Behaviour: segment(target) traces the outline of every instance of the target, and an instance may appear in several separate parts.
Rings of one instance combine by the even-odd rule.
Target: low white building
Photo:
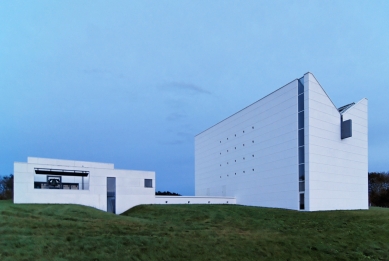
[[[71,204],[79,204],[93,207],[102,210],[118,214],[123,212],[134,206],[141,204],[149,204],[155,202],[155,172],[149,171],[123,170],[115,169],[113,164],[41,158],[35,158],[29,157],[27,163],[17,162],[14,163],[14,203],[48,203]]]
[[[195,196],[226,196],[236,198],[237,204],[282,208],[307,211],[345,209],[368,209],[368,99],[337,108],[311,73],[307,73],[301,78],[295,80],[204,131],[195,137]]]
[[[78,204],[92,207],[109,212],[119,214],[137,205],[146,204],[235,204],[235,198],[223,197],[202,197],[168,196],[155,196],[155,172],[149,171],[125,170],[114,169],[114,164],[53,159],[28,157],[27,162],[14,162],[14,203],[69,204]]]

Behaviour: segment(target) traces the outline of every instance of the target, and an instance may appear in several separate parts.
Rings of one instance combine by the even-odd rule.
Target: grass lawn
[[[75,205],[15,205],[10,201],[0,201],[0,260],[124,260],[368,260],[389,260],[389,209],[374,208],[364,211],[301,212],[266,208],[250,207],[235,205],[146,205],[136,207],[118,216],[87,207]]]

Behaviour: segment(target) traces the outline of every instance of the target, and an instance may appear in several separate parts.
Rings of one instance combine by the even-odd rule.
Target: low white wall
[[[236,204],[236,199],[232,197],[213,197],[193,196],[155,196],[155,204]]]

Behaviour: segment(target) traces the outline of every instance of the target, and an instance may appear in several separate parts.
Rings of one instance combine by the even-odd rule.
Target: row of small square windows
[[[238,135],[235,134],[234,136],[236,137]],[[254,126],[252,126],[252,129],[254,129]],[[242,132],[245,133],[244,129]],[[222,142],[220,139],[220,144]],[[228,140],[228,136],[226,139]]]
[[[245,157],[243,157],[243,160],[245,160]],[[254,157],[254,154],[251,156]],[[229,164],[229,162],[226,163]],[[219,165],[222,166],[222,164]],[[236,160],[235,161],[236,163]]]
[[[234,175],[237,175],[237,173],[236,171]],[[227,177],[229,177],[229,175],[227,173]],[[251,170],[254,171],[254,169]],[[245,171],[242,172],[245,173]],[[219,177],[222,178],[222,176]]]
[[[252,140],[252,143],[254,143],[254,140]],[[237,149],[237,147],[235,147],[233,148]],[[245,144],[242,145],[245,146]],[[229,150],[226,151],[229,152]],[[220,154],[221,156],[221,151]]]

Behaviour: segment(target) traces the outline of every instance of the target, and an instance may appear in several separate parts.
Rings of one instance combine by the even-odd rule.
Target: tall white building
[[[199,134],[195,138],[195,196],[226,196],[236,198],[236,204],[282,208],[307,211],[345,209],[368,209],[368,117],[367,110],[368,102],[365,98],[356,103],[337,108],[311,73],[307,73],[301,78],[293,81]]]

